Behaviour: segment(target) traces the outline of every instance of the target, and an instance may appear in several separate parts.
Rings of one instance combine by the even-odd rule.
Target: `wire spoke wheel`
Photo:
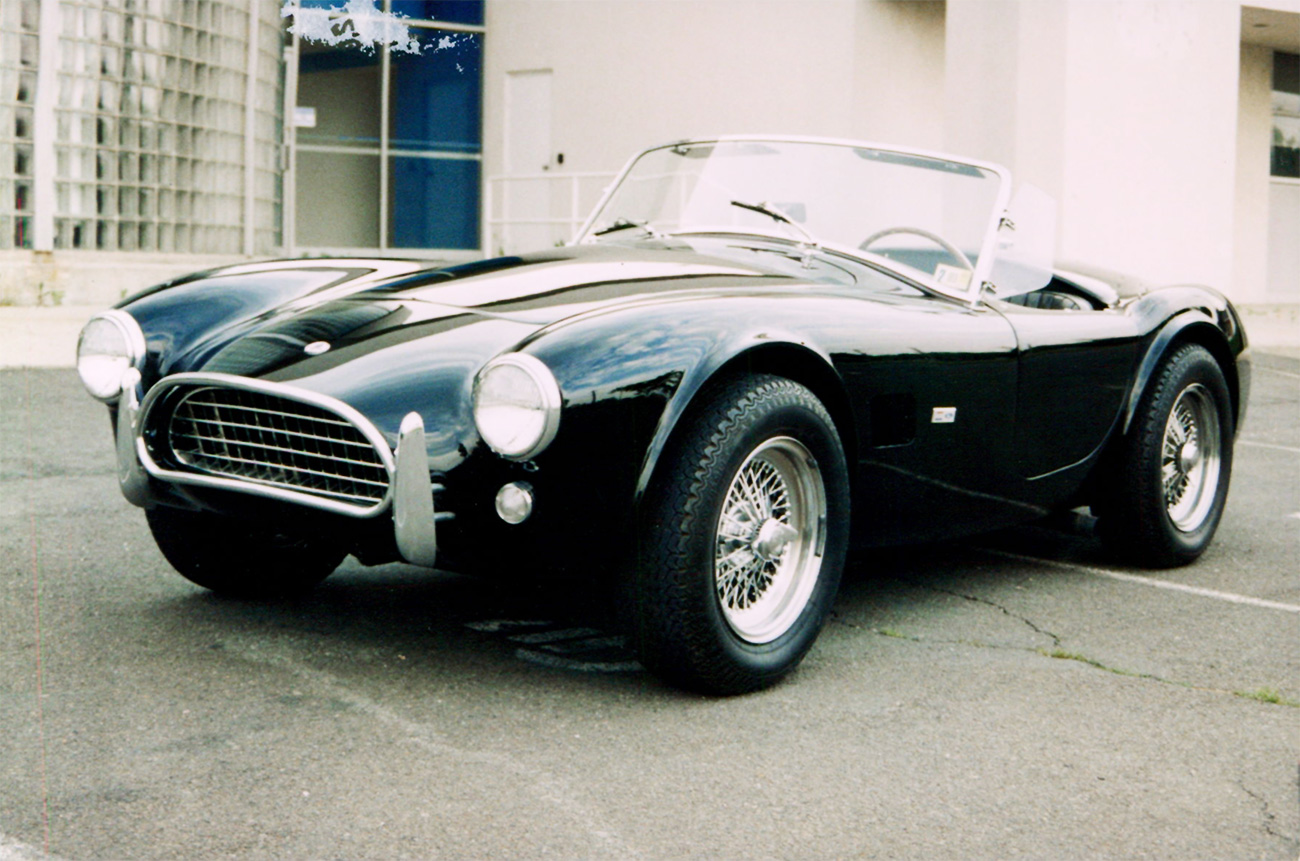
[[[726,623],[739,638],[751,643],[769,643],[784,634],[799,618],[817,582],[822,563],[827,497],[820,470],[813,455],[800,441],[784,436],[765,440],[744,460],[727,490],[717,524],[713,567],[716,592]]]
[[[1173,525],[1182,532],[1191,532],[1202,524],[1214,506],[1220,471],[1220,429],[1217,410],[1210,393],[1202,384],[1192,384],[1180,393],[1166,422],[1162,448],[1161,473],[1166,510]]]

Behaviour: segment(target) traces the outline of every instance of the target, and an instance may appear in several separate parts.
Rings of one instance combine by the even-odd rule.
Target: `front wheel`
[[[845,456],[831,417],[810,390],[789,380],[763,374],[737,378],[715,390],[677,445],[665,453],[665,463],[648,496],[635,575],[632,618],[635,646],[647,667],[675,684],[712,694],[735,694],[766,687],[792,670],[810,649],[833,603],[843,567],[848,532],[849,496]]]
[[[343,560],[347,552],[323,537],[311,538],[212,513],[187,511],[160,506],[146,510],[147,521],[158,548],[170,564],[189,581],[217,593],[236,598],[267,598],[286,597],[306,592],[330,574]]]
[[[1151,567],[1171,567],[1190,563],[1204,551],[1214,535],[1224,509],[1231,470],[1234,432],[1231,398],[1220,366],[1206,349],[1192,343],[1173,352],[1159,368],[1139,408],[1117,464],[1118,468],[1099,525],[1103,538],[1119,553]]]

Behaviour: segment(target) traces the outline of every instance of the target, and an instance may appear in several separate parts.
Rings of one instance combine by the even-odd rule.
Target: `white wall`
[[[914,0],[908,3],[891,0],[860,0],[856,7],[854,55],[853,59],[851,123],[847,135],[859,139],[939,150],[944,144],[945,3],[940,0]]]
[[[1066,257],[1092,259],[1163,282],[1203,282],[1229,292],[1231,282],[1236,157],[1240,11],[1234,4],[1173,2],[1074,2],[1069,7],[1062,249]]]
[[[633,153],[649,145],[683,137],[752,132],[838,136],[937,146],[942,128],[942,87],[943,3],[882,0],[698,0],[694,2],[649,2],[645,0],[494,0],[488,4],[485,83],[485,175],[501,173],[504,76],[510,71],[553,69],[553,148],[566,156],[560,171],[615,170]]]
[[[947,149],[1007,163],[1016,175],[1047,188],[1061,203],[1058,257],[1113,268],[1161,282],[1202,282],[1230,291],[1233,267],[1240,8],[1236,4],[1148,0],[1127,3],[1114,0],[1002,0],[949,0],[947,16]]]

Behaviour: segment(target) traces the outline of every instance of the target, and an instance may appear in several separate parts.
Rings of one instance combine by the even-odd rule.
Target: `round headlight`
[[[112,310],[94,316],[82,330],[77,346],[77,369],[84,386],[93,397],[105,401],[112,401],[121,394],[123,374],[129,369],[139,367],[145,352],[145,340],[142,332],[133,317],[122,311]]]
[[[531,355],[512,353],[493,359],[479,373],[475,381],[473,405],[474,420],[481,436],[495,452],[513,460],[528,460],[543,451],[555,436],[560,419],[561,394],[557,383],[546,365]]]

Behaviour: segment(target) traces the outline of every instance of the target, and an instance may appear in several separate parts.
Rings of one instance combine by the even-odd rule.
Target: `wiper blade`
[[[663,238],[664,234],[661,233],[652,226],[648,220],[635,221],[623,218],[619,218],[612,225],[593,232],[592,236],[600,236],[630,228],[640,228],[644,230],[651,236],[655,238]]]
[[[781,208],[770,202],[749,203],[732,199],[731,205],[765,215],[794,229],[801,237],[800,243],[804,251],[803,267],[811,268],[811,249],[821,250],[821,245],[808,231]]]

